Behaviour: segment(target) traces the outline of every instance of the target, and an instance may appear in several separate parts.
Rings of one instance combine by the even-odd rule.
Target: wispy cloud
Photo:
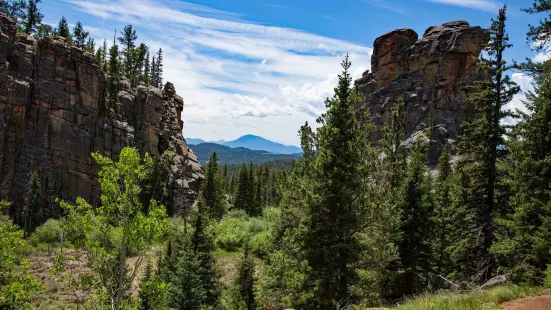
[[[366,2],[376,7],[393,11],[401,14],[408,15],[410,14],[396,5],[387,0],[364,0],[364,2]]]
[[[288,144],[298,144],[297,129],[307,120],[314,123],[315,118],[324,111],[323,100],[332,94],[340,67],[340,62],[345,53],[349,53],[355,68],[354,75],[358,76],[369,67],[371,48],[310,33],[295,29],[262,25],[241,20],[238,15],[221,11],[212,11],[204,7],[190,7],[180,2],[161,3],[148,0],[63,0],[84,14],[101,18],[103,26],[120,28],[124,23],[132,23],[138,30],[139,39],[155,50],[162,46],[165,56],[164,77],[175,84],[177,90],[184,98],[184,134],[209,140],[232,139],[247,133],[259,134],[271,139]]]
[[[426,1],[437,3],[452,5],[481,10],[492,12],[496,12],[502,5],[492,0],[428,0]]]
[[[269,3],[261,3],[262,5],[267,6],[278,8],[282,9],[293,10],[294,8],[287,6],[277,4]]]

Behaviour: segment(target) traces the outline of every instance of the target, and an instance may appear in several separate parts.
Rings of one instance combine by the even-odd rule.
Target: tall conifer
[[[483,282],[492,277],[496,270],[496,264],[495,257],[488,252],[495,240],[494,222],[496,215],[504,211],[499,209],[497,201],[500,179],[498,164],[505,154],[502,147],[504,143],[503,137],[506,133],[506,129],[501,122],[504,117],[512,115],[503,108],[519,90],[506,73],[510,68],[504,59],[504,51],[512,45],[508,43],[508,36],[505,30],[506,6],[499,10],[498,20],[493,20],[490,29],[490,41],[485,50],[488,56],[479,58],[479,69],[486,77],[480,81],[475,82],[472,93],[466,103],[472,105],[476,118],[462,125],[458,154],[460,158],[458,163],[459,183],[455,203],[457,212],[465,213],[464,222],[453,223],[462,227],[455,227],[461,238],[455,244],[454,254],[459,273],[475,282]]]

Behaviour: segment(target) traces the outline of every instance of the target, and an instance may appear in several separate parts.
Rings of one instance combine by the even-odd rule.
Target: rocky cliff
[[[13,204],[12,214],[16,217],[23,205],[30,173],[37,170],[44,188],[45,202],[41,212],[44,218],[58,213],[55,201],[58,197],[72,202],[79,195],[96,206],[99,201],[100,188],[97,179],[98,166],[89,154],[96,151],[115,159],[124,146],[136,146],[142,153],[161,154],[170,147],[177,154],[170,159],[169,187],[175,197],[184,195],[188,201],[195,199],[202,173],[196,157],[183,140],[181,115],[183,108],[183,99],[176,94],[173,84],[167,83],[162,91],[154,87],[142,85],[132,88],[128,82],[121,82],[119,96],[119,111],[115,113],[109,112],[106,106],[106,79],[91,55],[75,47],[68,48],[62,37],[36,39],[16,33],[15,23],[0,14],[0,199],[9,199]]]
[[[365,103],[370,108],[372,120],[377,125],[372,137],[375,142],[381,138],[383,124],[389,121],[391,108],[399,97],[405,101],[405,145],[411,146],[413,141],[418,140],[429,146],[429,155],[431,163],[436,163],[443,145],[447,143],[454,143],[458,133],[459,125],[471,114],[468,106],[464,102],[468,95],[466,87],[480,77],[476,65],[476,59],[489,39],[489,32],[479,27],[473,27],[464,21],[455,21],[427,29],[420,40],[416,32],[410,29],[399,29],[386,34],[375,40],[371,64],[371,72],[367,71],[356,83],[365,96]],[[429,129],[432,134],[427,138]]]

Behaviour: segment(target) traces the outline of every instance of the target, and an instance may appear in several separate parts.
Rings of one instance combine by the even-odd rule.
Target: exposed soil
[[[503,310],[551,310],[551,295],[544,295],[540,296],[528,297],[508,302],[503,304],[502,307]]]

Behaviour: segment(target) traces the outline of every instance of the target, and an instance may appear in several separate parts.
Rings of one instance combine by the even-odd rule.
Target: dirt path
[[[551,310],[551,295],[543,295],[541,296],[529,297],[516,300],[505,303],[501,306],[503,310]]]

